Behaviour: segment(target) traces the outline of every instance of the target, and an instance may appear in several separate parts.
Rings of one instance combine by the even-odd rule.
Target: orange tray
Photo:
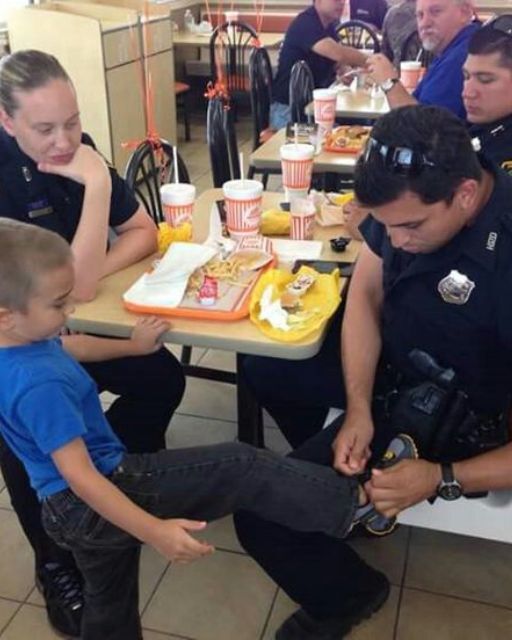
[[[222,310],[209,307],[196,308],[179,306],[174,308],[158,307],[149,306],[123,301],[123,305],[127,310],[139,313],[196,319],[223,321],[234,321],[242,319],[248,316],[250,310],[249,306],[251,293],[259,280],[264,273],[275,265],[275,258],[269,263],[261,268],[249,285],[241,290],[239,297],[234,299],[232,310]]]

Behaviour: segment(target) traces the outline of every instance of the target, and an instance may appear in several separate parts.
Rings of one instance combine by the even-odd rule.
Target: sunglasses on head
[[[379,156],[382,160],[385,167],[393,173],[408,174],[419,173],[426,167],[434,167],[437,165],[428,159],[423,153],[408,147],[398,147],[386,145],[371,137],[370,137],[366,145],[362,158],[364,163],[368,162],[372,157]]]
[[[488,28],[501,33],[510,37],[512,37],[512,14],[505,14],[497,17],[493,18],[484,24],[482,28]]]

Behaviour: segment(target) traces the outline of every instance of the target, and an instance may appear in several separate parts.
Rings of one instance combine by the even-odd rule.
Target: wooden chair
[[[375,53],[380,52],[380,45],[378,37],[375,31],[367,23],[357,20],[349,20],[340,24],[337,30],[338,36],[341,44],[358,49],[371,50]]]

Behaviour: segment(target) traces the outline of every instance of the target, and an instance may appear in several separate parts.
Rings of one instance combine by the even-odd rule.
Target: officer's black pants
[[[382,583],[379,573],[366,564],[348,544],[342,540],[329,537],[323,534],[299,532],[263,519],[249,512],[235,513],[235,527],[241,543],[246,550],[288,595],[311,615],[317,618],[327,618],[334,615],[350,614],[366,605],[381,587]],[[343,416],[331,426],[318,433],[290,455],[293,457],[332,466],[332,443],[343,421]],[[376,435],[372,444],[372,450],[375,457],[379,458],[391,438],[384,426],[379,424],[376,428]]]
[[[261,406],[265,408],[275,420],[284,435],[293,448],[298,447],[322,428],[330,407],[341,408],[345,407],[345,396],[342,379],[340,337],[341,311],[337,311],[320,352],[310,359],[297,361],[265,357],[246,356],[243,363],[244,373],[248,384]]]
[[[168,350],[162,349],[157,352],[146,356],[123,358],[97,363],[88,363],[83,365],[97,384],[99,392],[107,390],[119,396],[106,412],[107,419],[130,453],[142,453],[156,451],[165,447],[165,433],[170,420],[181,400],[185,389],[185,378],[180,364]],[[28,477],[23,466],[0,437],[0,466],[12,504],[25,534],[35,553],[36,569],[51,561],[70,566],[75,564],[71,554],[59,547],[48,537],[41,524],[41,509],[35,493],[30,486]]]

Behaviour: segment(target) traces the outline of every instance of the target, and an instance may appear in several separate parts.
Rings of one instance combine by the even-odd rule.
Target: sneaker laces
[[[56,595],[64,604],[67,607],[74,611],[82,607],[83,605],[82,585],[79,575],[76,570],[67,568],[59,564],[53,563],[45,565],[45,572],[48,578],[49,585]]]

